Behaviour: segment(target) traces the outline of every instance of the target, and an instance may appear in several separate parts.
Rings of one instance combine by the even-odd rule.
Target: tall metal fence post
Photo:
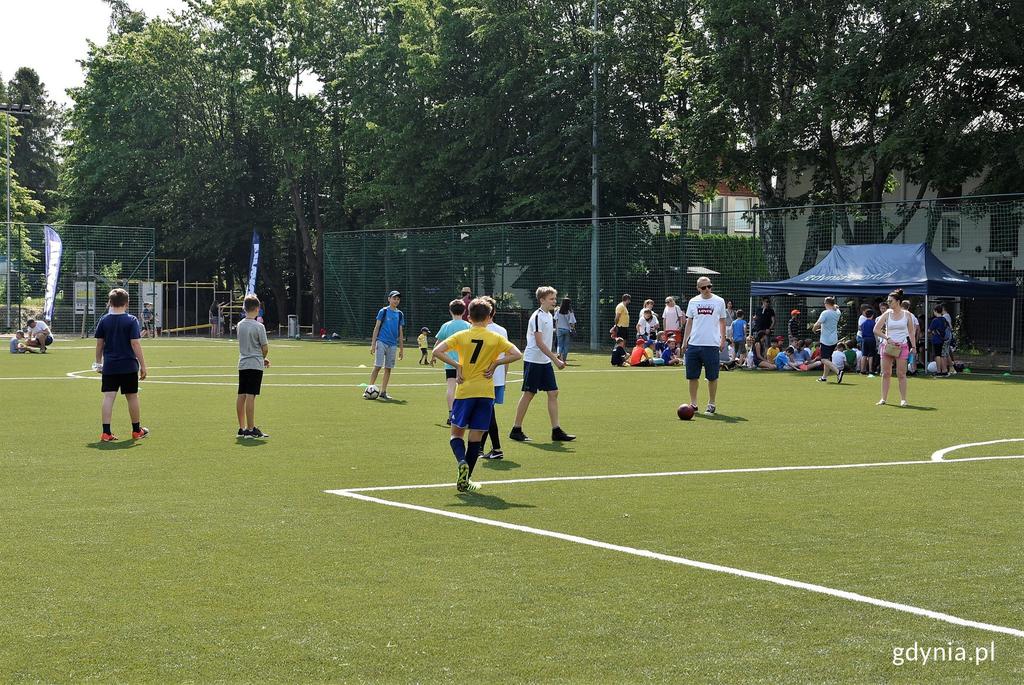
[[[592,114],[592,180],[591,195],[592,215],[591,219],[592,231],[591,241],[590,316],[590,349],[595,352],[598,348],[599,282],[599,220],[598,133],[597,121],[598,113],[598,43],[597,33],[599,26],[598,0],[594,0],[593,9],[593,66],[592,83],[593,91]]]
[[[1010,374],[1014,371],[1015,343],[1016,314],[1017,308],[1017,300],[1015,297],[1012,301],[1011,323],[1010,332],[1010,346],[1009,369]]]

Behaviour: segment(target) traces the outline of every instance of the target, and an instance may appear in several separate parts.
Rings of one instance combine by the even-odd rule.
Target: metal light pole
[[[6,142],[6,245],[7,249],[6,260],[6,326],[9,331],[11,327],[11,258],[12,254],[11,245],[12,212],[11,195],[12,176],[11,171],[10,134],[10,118],[5,116]],[[18,104],[0,103],[0,112],[10,115],[27,114],[31,112],[31,106]]]
[[[592,221],[590,299],[590,347],[592,351],[598,350],[599,326],[599,211],[598,146],[598,73],[599,69],[598,38],[597,33],[599,26],[598,0],[594,0],[593,11],[592,87],[592,182],[591,186]]]

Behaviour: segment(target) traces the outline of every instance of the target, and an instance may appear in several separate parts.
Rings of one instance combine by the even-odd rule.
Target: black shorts
[[[110,374],[102,373],[101,390],[103,393],[120,391],[122,395],[137,394],[139,385],[138,372],[132,372],[130,373]]]
[[[832,354],[835,350],[836,344],[829,345],[821,344],[821,349],[820,358],[823,360],[830,360]]]
[[[558,390],[555,378],[553,364],[549,363],[540,363],[524,362],[524,374],[522,387],[522,391],[536,394],[536,393],[543,391],[549,392]]]
[[[446,379],[456,379],[457,375],[457,369],[451,369],[445,368],[445,375]]]
[[[238,395],[260,395],[262,379],[264,374],[263,370],[245,369],[238,372],[239,376],[238,391]]]

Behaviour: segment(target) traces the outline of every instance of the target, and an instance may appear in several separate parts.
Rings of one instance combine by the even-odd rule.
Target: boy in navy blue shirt
[[[377,314],[371,342],[371,352],[375,357],[375,362],[369,381],[370,386],[375,385],[379,373],[382,367],[384,372],[380,389],[379,400],[390,400],[395,399],[387,394],[387,388],[392,370],[395,366],[396,358],[400,360],[404,358],[404,314],[397,308],[401,300],[401,295],[399,291],[393,289],[388,296],[389,305],[380,309]]]
[[[119,439],[111,433],[111,417],[118,390],[124,395],[128,405],[132,426],[132,440],[144,439],[150,431],[141,425],[138,392],[139,381],[146,378],[147,370],[140,342],[141,333],[139,320],[127,312],[130,297],[125,289],[115,288],[108,293],[109,313],[103,316],[97,325],[95,336],[97,340],[93,369],[102,374],[101,390],[104,397],[102,407],[102,443]]]

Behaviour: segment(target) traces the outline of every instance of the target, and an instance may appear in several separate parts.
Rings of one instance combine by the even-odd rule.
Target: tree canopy
[[[990,191],[1021,190],[1023,55],[1016,35],[1023,23],[1020,3],[998,0],[981,5],[964,0],[790,3],[773,0],[601,0],[599,29],[591,28],[592,3],[575,0],[195,0],[169,19],[149,19],[122,0],[107,0],[113,9],[109,41],[89,48],[84,86],[75,90],[64,136],[67,148],[55,197],[52,139],[54,111],[40,104],[40,119],[27,122],[14,167],[39,198],[60,205],[73,222],[157,226],[160,254],[189,257],[190,271],[232,281],[245,273],[249,233],[256,228],[265,237],[263,276],[280,311],[310,310],[319,319],[324,234],[333,231],[582,216],[590,212],[591,109],[597,96],[601,163],[600,212],[605,215],[652,213],[682,205],[724,183],[751,187],[767,208],[810,202],[877,202],[898,183],[914,182],[926,190],[951,190],[982,174]],[[21,70],[10,86],[44,104],[46,91],[31,70]],[[894,239],[893,231],[851,221],[849,230]],[[600,86],[595,95],[590,84],[595,43]]]

